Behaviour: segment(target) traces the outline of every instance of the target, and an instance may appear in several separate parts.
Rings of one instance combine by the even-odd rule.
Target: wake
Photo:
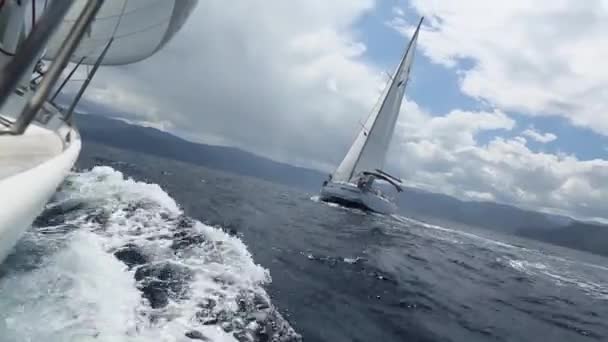
[[[302,339],[275,308],[263,287],[271,282],[270,272],[255,263],[241,239],[185,216],[175,201],[156,184],[147,184],[128,179],[110,167],[96,167],[89,171],[72,174],[38,221],[36,228],[29,232],[5,266],[5,275],[0,280],[1,299],[0,330],[8,341],[42,340],[47,341],[185,341],[195,339],[206,339],[216,341],[298,341]]]

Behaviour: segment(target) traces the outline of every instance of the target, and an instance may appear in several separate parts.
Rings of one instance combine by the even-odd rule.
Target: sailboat
[[[416,44],[423,18],[421,18],[400,63],[393,75],[389,86],[377,111],[372,113],[362,128],[348,152],[334,173],[324,182],[320,194],[320,200],[327,202],[333,202],[341,205],[363,209],[384,214],[390,214],[396,211],[396,204],[386,195],[373,186],[376,181],[381,181],[389,184],[400,193],[402,183],[400,179],[389,174],[383,170],[387,151],[392,138],[414,58]]]
[[[80,152],[81,140],[72,116],[73,111],[100,65],[123,65],[143,60],[159,50],[181,29],[198,0],[111,0],[45,1],[41,13],[36,13],[36,5],[41,7],[41,0],[26,1],[0,1],[0,263],[10,253],[16,243],[44,208],[45,204],[68,175]],[[80,65],[93,66],[84,82],[67,109],[61,110],[54,101]],[[60,85],[56,87],[69,62],[76,64]]]

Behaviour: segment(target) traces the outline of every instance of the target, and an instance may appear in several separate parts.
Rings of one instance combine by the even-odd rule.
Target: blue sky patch
[[[412,73],[412,79],[408,86],[407,97],[413,100],[432,116],[443,116],[456,109],[468,111],[490,111],[494,109],[486,103],[464,94],[461,90],[458,72],[470,69],[475,65],[475,60],[461,58],[453,69],[434,63],[418,51]],[[481,131],[475,138],[483,146],[496,137],[512,138],[520,135],[527,129],[534,129],[541,133],[551,133],[557,136],[556,140],[544,143],[536,141],[530,137],[526,137],[528,147],[533,151],[551,153],[563,153],[575,155],[582,160],[608,157],[608,138],[584,128],[574,126],[566,119],[556,116],[532,116],[509,112],[509,116],[516,121],[516,127],[510,131],[502,129]],[[357,24],[357,36],[368,48],[363,58],[390,73],[394,70],[408,40],[387,24],[394,16],[393,7],[399,4],[405,13],[405,19],[410,23],[416,23],[419,17],[399,1],[380,1],[374,10],[366,13]],[[424,39],[422,33],[420,39]]]

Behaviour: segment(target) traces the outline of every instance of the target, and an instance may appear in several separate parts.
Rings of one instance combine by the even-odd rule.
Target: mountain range
[[[76,114],[75,118],[85,143],[90,141],[117,148],[139,152],[203,166],[214,169],[258,178],[298,188],[315,193],[327,175],[318,171],[277,162],[234,147],[216,146],[191,142],[156,128],[142,126],[106,116],[90,114]],[[464,201],[447,195],[429,192],[413,188],[405,188],[399,200],[401,212],[406,216],[429,221],[441,221],[477,227],[525,237],[567,247],[608,256],[608,226],[602,224],[583,222],[567,217],[526,210],[509,205],[487,202]]]

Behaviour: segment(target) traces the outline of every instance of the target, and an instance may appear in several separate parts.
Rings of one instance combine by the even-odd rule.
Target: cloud
[[[556,134],[550,133],[542,133],[538,131],[533,128],[530,128],[523,131],[522,134],[531,138],[536,141],[540,143],[548,143],[556,140],[557,138]]]
[[[493,200],[501,203],[514,204],[525,208],[586,218],[606,218],[605,204],[608,199],[608,159],[581,160],[574,155],[545,153],[532,151],[527,145],[527,140],[519,135],[509,139],[497,136],[485,144],[478,143],[476,136],[487,130],[509,131],[514,127],[512,120],[500,112],[487,113],[454,111],[439,117],[417,113],[416,127],[420,134],[413,134],[401,121],[395,145],[391,151],[392,167],[401,170],[401,176],[414,186],[438,192],[447,193],[460,198],[474,200]],[[447,123],[445,131],[440,129]]]
[[[402,115],[400,118],[398,126],[402,134],[410,138],[438,141],[443,144],[455,147],[467,146],[476,144],[475,135],[483,131],[492,130],[512,130],[515,126],[515,121],[502,112],[498,110],[491,112],[473,112],[458,110],[454,110],[444,116],[435,116],[419,111],[421,110],[412,104],[406,104],[402,110]]]
[[[145,62],[119,68],[104,68],[87,95],[90,99],[110,104],[118,111],[136,113],[138,120],[171,120],[176,131],[189,133],[189,138],[202,142],[218,142],[243,148],[283,161],[330,170],[337,164],[353,138],[359,122],[365,119],[384,83],[383,75],[375,66],[363,62],[364,45],[357,40],[352,29],[354,23],[375,6],[372,0],[342,0],[329,2],[320,0],[296,0],[287,5],[282,1],[238,1],[227,7],[221,0],[199,2],[195,12],[180,34],[162,51]]]
[[[129,120],[154,124],[194,141],[236,146],[277,160],[331,172],[343,157],[386,83],[383,69],[366,59],[366,47],[358,37],[357,21],[375,8],[373,0],[293,0],[287,4],[280,0],[233,1],[229,7],[221,0],[202,1],[185,27],[166,48],[148,60],[130,66],[102,69],[87,93],[87,100],[101,103],[127,115]],[[490,103],[485,111],[469,111],[456,108],[445,113],[431,113],[406,97],[387,164],[414,186],[473,200],[489,200],[586,217],[606,217],[605,204],[608,200],[608,160],[579,160],[576,156],[535,152],[529,149],[525,137],[507,139],[499,136],[516,128],[517,123],[507,112],[517,107],[535,113],[570,115],[572,122],[603,132],[604,117],[597,115],[604,107],[591,92],[587,97],[589,103],[571,95],[573,91],[597,83],[601,70],[587,80],[586,68],[568,70],[559,76],[552,73],[563,64],[557,47],[547,46],[547,63],[535,59],[540,52],[533,44],[540,43],[524,34],[526,30],[543,30],[533,24],[520,22],[510,5],[491,3],[491,9],[472,10],[473,0],[452,5],[448,2],[413,2],[414,8],[430,17],[418,41],[423,53],[434,61],[454,69],[461,76],[462,92]],[[464,71],[458,62],[463,58],[474,60],[474,67]],[[409,27],[399,11],[393,11],[401,19],[392,21],[404,29]],[[529,4],[525,2],[517,6],[527,19]],[[536,133],[532,138],[550,139],[550,133]],[[555,5],[547,7],[548,13],[558,12]],[[581,76],[581,81],[572,76],[573,70]],[[594,48],[601,53],[604,45],[599,44]],[[584,24],[572,29],[586,31]],[[563,45],[555,39],[550,44]],[[571,44],[577,41],[566,37]]]
[[[605,1],[551,0],[530,1],[516,0],[498,3],[480,0],[447,1],[429,0],[411,0],[411,5],[418,13],[427,17],[419,43],[424,54],[435,62],[456,70],[460,76],[460,88],[466,95],[486,101],[506,111],[516,111],[531,115],[557,115],[565,118],[577,126],[584,127],[604,135],[608,135],[608,104],[605,100],[608,95],[608,68],[603,67],[608,57],[608,45],[605,40],[608,29],[608,7]],[[389,24],[404,33],[411,32],[413,23],[409,23],[400,16],[395,16]]]
[[[472,199],[472,200],[483,201],[491,201],[495,200],[495,198],[493,194],[487,192],[467,191],[466,190],[465,195],[466,197]]]

